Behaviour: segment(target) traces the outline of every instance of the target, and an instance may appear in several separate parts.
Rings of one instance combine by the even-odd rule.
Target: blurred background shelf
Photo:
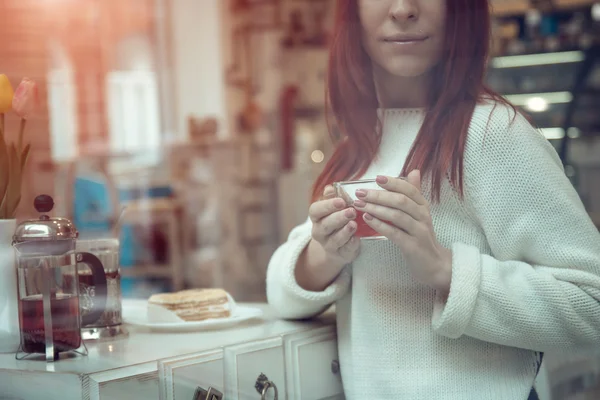
[[[600,48],[600,3],[586,0],[522,1],[502,1],[494,2],[495,11],[493,56],[490,61],[488,73],[488,85],[509,100],[529,116],[532,122],[555,147],[565,167],[566,172],[589,210],[599,211],[600,194],[596,184],[600,179],[600,156],[589,149],[597,150],[600,137]]]
[[[502,18],[522,16],[532,9],[530,0],[492,0],[492,9],[494,17]],[[554,0],[553,3],[556,11],[561,12],[571,12],[587,8],[596,2],[593,0]]]

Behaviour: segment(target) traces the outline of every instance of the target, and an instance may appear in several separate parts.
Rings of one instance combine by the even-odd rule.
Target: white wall
[[[174,62],[175,92],[177,107],[176,129],[180,138],[187,138],[187,119],[191,114],[199,117],[216,116],[219,120],[220,128],[219,135],[227,135],[227,114],[225,104],[225,88],[222,37],[222,14],[220,9],[226,6],[227,2],[220,0],[171,0],[171,18],[173,54]]]

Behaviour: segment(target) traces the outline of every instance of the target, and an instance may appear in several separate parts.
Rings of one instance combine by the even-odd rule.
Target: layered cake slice
[[[173,312],[180,318],[185,321],[201,321],[209,319],[226,318],[231,316],[233,306],[231,298],[225,290],[213,288],[214,289],[194,289],[181,291],[173,293],[164,293],[152,295],[148,301],[151,304],[165,308]]]

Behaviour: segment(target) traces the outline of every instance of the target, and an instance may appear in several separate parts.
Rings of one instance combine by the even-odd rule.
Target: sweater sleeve
[[[465,154],[465,204],[485,235],[492,254],[483,254],[478,247],[462,243],[452,244],[453,256],[451,286],[447,299],[437,296],[434,308],[433,327],[436,332],[450,338],[458,338],[463,335],[498,344],[538,351],[598,344],[600,339],[600,234],[588,215],[577,193],[565,174],[560,160],[551,144],[520,115],[511,123],[506,123],[506,118],[491,117],[486,136],[470,133]],[[485,132],[484,121],[480,127],[472,126],[472,130]]]
[[[287,241],[276,250],[269,263],[266,283],[268,303],[280,317],[290,319],[300,319],[313,317],[321,313],[338,300],[348,291],[351,279],[349,269],[345,268],[331,285],[321,292],[314,292],[305,290],[298,285],[295,276],[295,268],[299,257],[310,241],[311,237],[312,223],[308,219],[304,224],[300,225],[292,230]]]

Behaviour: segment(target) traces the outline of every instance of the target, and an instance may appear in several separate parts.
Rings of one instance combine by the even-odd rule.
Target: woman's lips
[[[395,48],[402,49],[407,49],[417,47],[421,44],[425,42],[428,38],[427,36],[409,36],[405,35],[403,36],[387,37],[382,40],[383,44],[391,45]]]
[[[424,42],[429,37],[425,36],[398,36],[394,37],[387,37],[383,39],[384,42],[391,43],[401,43],[399,44],[408,43],[415,43]]]

